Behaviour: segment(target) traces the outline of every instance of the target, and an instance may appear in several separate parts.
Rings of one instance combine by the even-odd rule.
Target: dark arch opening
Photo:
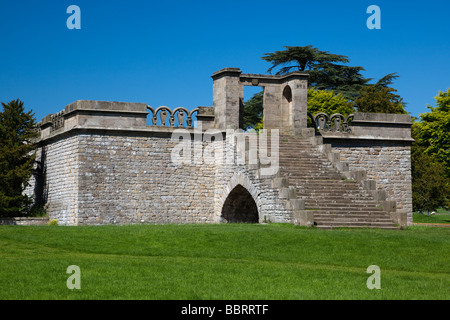
[[[291,89],[289,85],[286,85],[283,91],[283,96],[287,101],[288,103],[292,102],[292,93]]]
[[[222,210],[222,217],[225,222],[234,223],[258,223],[259,221],[258,209],[256,204],[253,198],[249,192],[241,185],[237,185],[230,193],[224,203]]]

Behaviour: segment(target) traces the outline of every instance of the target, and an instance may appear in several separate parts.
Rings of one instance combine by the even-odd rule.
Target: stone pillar
[[[215,128],[220,130],[233,129],[238,129],[242,126],[243,106],[243,86],[240,82],[241,69],[237,68],[225,68],[216,72],[212,75],[213,81],[213,104],[215,120]]]
[[[280,129],[280,134],[286,134],[301,135],[301,130],[307,127],[307,74],[303,72],[295,72],[282,76],[266,76],[261,82],[264,87],[264,129]]]
[[[285,133],[284,126],[289,124],[283,121],[283,109],[281,105],[281,93],[280,84],[274,85],[264,85],[263,104],[263,127],[268,130],[275,129],[280,129],[282,133]]]
[[[286,86],[289,86],[291,95],[291,100],[289,103],[289,123],[287,126],[290,130],[293,135],[297,136],[301,135],[301,130],[307,127],[307,76],[304,74],[299,74],[293,73],[288,75],[283,84],[282,83],[284,93],[282,99],[286,100],[286,94],[285,90]]]

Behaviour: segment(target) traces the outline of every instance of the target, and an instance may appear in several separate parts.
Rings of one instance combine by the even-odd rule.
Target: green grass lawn
[[[429,223],[450,224],[450,212],[444,209],[438,209],[434,215],[431,215],[427,213],[420,214],[416,213],[413,213],[413,222],[416,223]]]
[[[280,224],[257,225],[253,224],[219,224],[215,225],[172,225],[80,226],[0,226],[0,299],[146,299],[191,300],[210,299],[241,300],[354,299],[450,299],[450,228],[412,227],[405,230],[343,229],[328,230],[310,229]],[[78,265],[81,271],[81,290],[69,290],[65,284],[69,276],[66,272],[69,265]],[[381,271],[381,289],[369,290],[365,284],[370,275],[366,271],[370,265],[378,265]]]

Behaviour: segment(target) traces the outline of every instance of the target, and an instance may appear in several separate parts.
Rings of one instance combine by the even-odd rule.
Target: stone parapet
[[[49,221],[49,217],[13,217],[11,218],[0,218],[0,225],[21,225],[25,226],[36,225],[47,225]]]
[[[198,125],[205,130],[214,127],[214,114],[211,107],[199,107],[190,111],[181,107],[173,109],[163,106],[155,109],[144,103],[114,102],[104,101],[78,100],[68,105],[58,113],[45,116],[39,124],[40,139],[43,140],[57,136],[75,129],[110,130],[156,132],[172,132],[178,128],[192,129]],[[196,123],[193,118],[194,113],[197,118]]]
[[[358,112],[354,114],[349,126],[349,132],[345,132],[332,130],[320,130],[320,135],[323,136],[325,143],[328,141],[339,140],[344,140],[348,141],[355,140],[366,140],[391,141],[410,145],[414,141],[411,137],[411,124],[412,126],[411,116],[407,114],[396,114],[374,113],[360,113]]]

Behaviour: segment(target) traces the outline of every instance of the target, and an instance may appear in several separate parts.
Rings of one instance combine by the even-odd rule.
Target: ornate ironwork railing
[[[311,120],[314,127],[320,131],[328,131],[335,132],[352,133],[351,122],[354,116],[354,113],[347,116],[341,115],[343,114],[336,113],[330,116],[325,113],[319,113],[315,115],[308,113],[307,115]]]
[[[193,117],[194,113],[198,114],[199,109],[197,108],[190,111],[185,108],[181,107],[176,108],[172,111],[169,107],[161,106],[155,109],[148,105],[147,108],[152,114],[150,120],[151,125],[155,126],[178,127],[184,127],[193,128],[195,124],[194,125]]]

